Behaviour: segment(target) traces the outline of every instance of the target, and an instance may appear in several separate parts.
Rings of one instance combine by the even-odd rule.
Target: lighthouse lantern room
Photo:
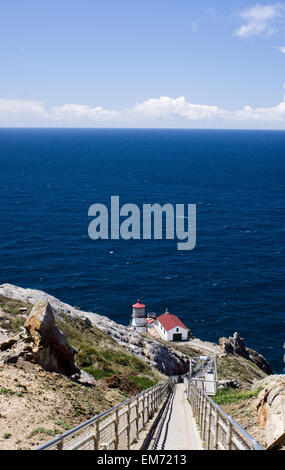
[[[145,309],[145,305],[140,302],[140,299],[138,299],[137,303],[136,303],[132,305],[133,310],[132,317],[131,325],[132,329],[133,329],[140,332],[145,332],[146,330],[146,322]]]

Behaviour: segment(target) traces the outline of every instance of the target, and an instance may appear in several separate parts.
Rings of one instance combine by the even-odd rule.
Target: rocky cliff
[[[222,339],[219,346],[196,339],[179,345],[168,343],[145,334],[139,334],[103,316],[94,313],[81,311],[41,291],[22,288],[5,283],[0,288],[0,406],[3,411],[0,415],[0,428],[4,430],[0,437],[0,448],[30,448],[49,436],[53,436],[91,417],[99,410],[106,409],[142,389],[146,389],[165,377],[159,371],[169,375],[184,374],[188,369],[188,358],[206,354],[217,354],[218,376],[223,387],[237,387],[237,394],[244,387],[250,387],[254,381],[265,377],[264,366],[265,359],[245,346],[243,340],[236,334],[228,339]],[[265,406],[260,405],[263,415],[271,396]],[[65,422],[61,419],[63,407],[65,411]]]
[[[256,382],[255,388],[259,387],[262,388],[254,404],[257,411],[259,427],[265,430],[265,438],[268,446],[282,436],[284,437],[284,440],[279,444],[285,446],[285,376],[283,375],[274,375],[266,378],[261,381]]]
[[[81,311],[64,303],[52,296],[42,291],[30,289],[25,289],[8,284],[4,284],[0,286],[0,295],[4,296],[8,298],[15,299],[34,305],[41,301],[48,302],[55,316],[60,319],[62,314],[67,314],[71,319],[75,321],[79,318],[89,322],[114,339],[118,344],[126,349],[142,360],[154,366],[161,372],[169,375],[184,374],[188,369],[188,360],[187,355],[169,348],[160,342],[145,337],[111,320],[107,317],[94,313]]]
[[[244,340],[239,335],[236,331],[233,336],[228,338],[221,337],[219,341],[220,345],[220,356],[226,356],[229,354],[240,356],[252,362],[258,366],[262,370],[267,374],[274,374],[270,365],[262,355],[255,351],[245,346]]]
[[[0,295],[34,305],[42,301],[48,302],[53,313],[60,320],[64,314],[75,322],[79,319],[83,320],[96,327],[116,341],[116,343],[140,359],[154,367],[166,375],[179,375],[188,371],[188,359],[189,355],[194,356],[203,353],[213,354],[214,353],[223,358],[228,355],[242,358],[254,364],[258,370],[250,368],[251,372],[253,378],[260,378],[259,369],[266,374],[272,374],[271,368],[263,356],[245,346],[243,339],[236,332],[231,338],[220,338],[220,348],[214,344],[209,347],[209,343],[196,339],[189,342],[189,344],[179,346],[156,339],[148,335],[140,334],[130,329],[111,320],[107,317],[94,313],[82,311],[69,305],[42,291],[31,289],[25,289],[9,284],[4,284],[0,286]],[[231,380],[236,379],[232,371],[229,378]],[[242,366],[244,369],[244,361],[242,361]],[[226,361],[222,361],[224,365]],[[223,376],[223,379],[228,378]]]

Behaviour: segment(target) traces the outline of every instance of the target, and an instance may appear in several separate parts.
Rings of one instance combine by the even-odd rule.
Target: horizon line
[[[12,129],[19,130],[29,130],[27,129],[36,130],[152,130],[154,131],[159,130],[188,131],[246,131],[275,132],[285,132],[285,129],[279,129],[257,128],[214,128],[201,128],[167,127],[104,127],[88,127],[79,126],[81,127],[71,126],[63,126],[59,127],[45,126],[0,126],[0,130],[8,130]]]

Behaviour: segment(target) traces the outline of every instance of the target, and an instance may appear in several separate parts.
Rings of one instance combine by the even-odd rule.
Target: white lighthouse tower
[[[139,332],[145,332],[146,330],[146,322],[145,309],[145,305],[140,302],[140,299],[138,299],[137,303],[133,304],[132,307],[133,309],[131,326],[132,328],[133,329]]]

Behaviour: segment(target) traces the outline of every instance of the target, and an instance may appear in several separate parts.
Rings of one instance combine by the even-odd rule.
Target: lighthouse
[[[131,328],[139,332],[145,332],[146,330],[146,322],[145,309],[145,305],[140,302],[140,299],[138,299],[137,303],[133,304],[132,307],[133,310],[132,315]]]

